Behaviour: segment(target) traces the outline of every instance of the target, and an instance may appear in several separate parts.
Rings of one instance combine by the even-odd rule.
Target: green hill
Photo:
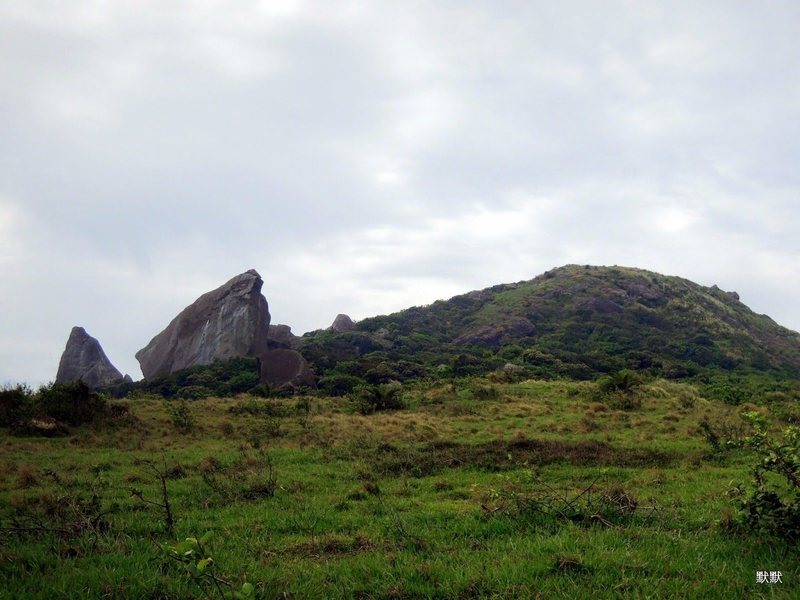
[[[567,265],[545,273],[529,281],[499,285],[388,315],[369,318],[358,323],[355,331],[340,333],[325,331],[305,335],[302,351],[324,383],[326,378],[360,377],[372,382],[423,377],[484,374],[500,368],[534,377],[593,378],[599,374],[629,367],[656,376],[680,378],[721,373],[767,373],[790,378],[800,378],[800,335],[749,309],[735,293],[702,286],[685,279],[632,268]]]

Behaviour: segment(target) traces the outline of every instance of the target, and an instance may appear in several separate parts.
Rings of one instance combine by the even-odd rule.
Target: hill
[[[630,367],[659,377],[681,378],[725,372],[770,373],[780,377],[800,377],[800,335],[749,309],[736,293],[701,285],[685,279],[633,268],[568,265],[545,272],[532,280],[495,286],[391,314],[362,320],[353,331],[338,333],[328,330],[305,335],[301,351],[325,382],[325,378],[360,377],[372,382],[430,376],[455,376],[487,373],[502,368],[529,376],[589,379],[600,374]]]

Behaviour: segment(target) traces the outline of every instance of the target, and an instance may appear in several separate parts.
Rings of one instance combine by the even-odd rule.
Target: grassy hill
[[[770,373],[780,377],[800,377],[800,335],[749,309],[735,293],[702,286],[685,279],[632,268],[567,265],[545,273],[529,281],[499,285],[389,315],[363,319],[354,331],[339,333],[325,331],[304,337],[303,353],[320,376],[356,376],[375,382],[426,377],[484,374],[511,363],[524,376],[588,379],[627,367],[655,376],[681,378],[720,373]]]

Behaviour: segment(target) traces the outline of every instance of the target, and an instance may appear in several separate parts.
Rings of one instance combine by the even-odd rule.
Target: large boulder
[[[293,334],[290,326],[283,324],[278,324],[274,325],[270,324],[268,332],[267,342],[270,350],[277,349],[296,349],[300,347],[301,343],[301,338]]]
[[[73,327],[60,360],[55,382],[62,383],[81,380],[91,388],[97,388],[120,382],[123,378],[121,372],[114,367],[105,354],[98,340],[89,335],[83,327]]]
[[[261,293],[263,281],[255,270],[249,270],[230,280],[220,287],[201,296],[172,320],[168,326],[135,355],[140,364],[145,379],[166,375],[193,366],[223,362],[238,356],[259,356],[268,350],[268,333],[270,318],[267,301]]]
[[[339,333],[349,331],[356,329],[356,324],[348,315],[344,314],[338,314],[332,324],[330,328],[335,332]]]
[[[277,349],[268,351],[260,356],[260,382],[268,384],[274,389],[281,390],[291,390],[303,387],[315,387],[315,378],[305,359],[299,352],[289,349]]]

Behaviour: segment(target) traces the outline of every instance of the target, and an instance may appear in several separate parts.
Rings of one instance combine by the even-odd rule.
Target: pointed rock
[[[347,314],[338,314],[330,328],[335,332],[339,333],[353,330],[357,327],[355,323]]]
[[[56,383],[63,383],[77,380],[81,380],[92,389],[120,382],[123,378],[122,374],[114,367],[105,354],[98,340],[89,335],[83,327],[73,327],[60,361],[56,379]]]
[[[238,356],[259,356],[268,350],[267,340],[270,317],[267,301],[261,293],[263,281],[255,270],[250,270],[233,278],[220,287],[201,296],[172,320],[168,326],[135,355],[140,364],[145,379],[161,376],[193,366],[225,361]]]

